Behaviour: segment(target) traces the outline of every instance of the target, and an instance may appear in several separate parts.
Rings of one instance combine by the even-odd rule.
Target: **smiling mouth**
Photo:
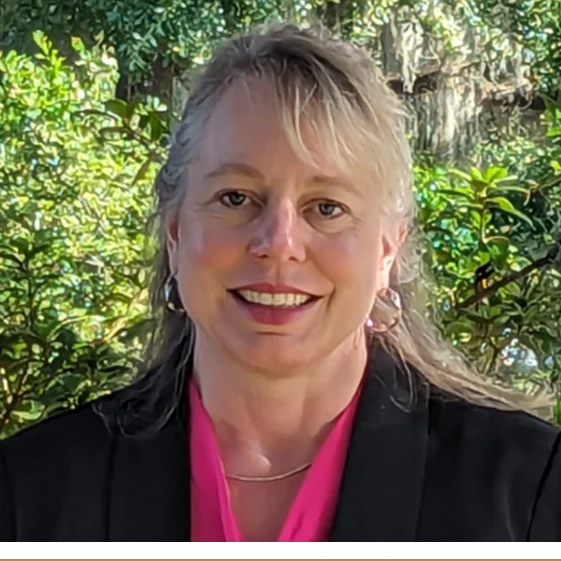
[[[317,297],[307,294],[297,293],[276,293],[260,292],[249,290],[232,290],[231,293],[238,299],[246,303],[269,307],[288,308],[296,308],[310,303],[319,299]]]

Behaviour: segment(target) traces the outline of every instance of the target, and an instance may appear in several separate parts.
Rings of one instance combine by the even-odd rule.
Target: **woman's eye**
[[[331,201],[325,201],[317,204],[317,209],[320,214],[324,217],[329,218],[334,218],[344,213],[344,210],[341,205]]]
[[[231,191],[225,193],[221,195],[220,200],[223,205],[230,207],[240,207],[247,203],[249,200],[247,196],[239,192],[235,191]]]

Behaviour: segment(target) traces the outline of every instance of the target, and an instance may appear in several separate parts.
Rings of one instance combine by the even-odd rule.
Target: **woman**
[[[4,540],[385,541],[432,540],[557,540],[561,538],[561,456],[558,430],[510,405],[506,397],[479,380],[425,320],[413,286],[414,250],[409,234],[414,214],[410,163],[399,105],[364,52],[320,34],[284,24],[230,41],[220,48],[194,85],[168,160],[157,181],[160,246],[152,301],[161,323],[152,341],[150,367],[133,387],[47,421],[1,444],[0,535]]]

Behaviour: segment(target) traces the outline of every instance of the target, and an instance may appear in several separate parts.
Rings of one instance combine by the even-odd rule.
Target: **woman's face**
[[[383,235],[378,187],[364,178],[344,175],[332,165],[327,156],[318,154],[319,167],[312,167],[297,157],[286,140],[270,100],[270,90],[266,84],[254,80],[249,89],[239,82],[233,84],[214,109],[202,137],[197,157],[188,170],[186,195],[177,217],[168,227],[168,247],[171,271],[175,271],[182,303],[197,328],[197,339],[207,348],[214,348],[253,368],[280,373],[299,370],[325,357],[342,345],[354,340],[370,312],[377,290],[385,286],[396,248]]]

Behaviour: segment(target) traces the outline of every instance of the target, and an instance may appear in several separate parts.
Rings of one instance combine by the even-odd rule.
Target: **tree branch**
[[[456,310],[462,310],[467,308],[498,291],[498,290],[511,283],[517,281],[526,276],[533,271],[552,264],[554,262],[556,253],[550,251],[547,255],[533,262],[521,270],[506,276],[502,279],[485,288],[463,301],[458,303],[456,306]],[[558,245],[554,249],[559,249]]]

